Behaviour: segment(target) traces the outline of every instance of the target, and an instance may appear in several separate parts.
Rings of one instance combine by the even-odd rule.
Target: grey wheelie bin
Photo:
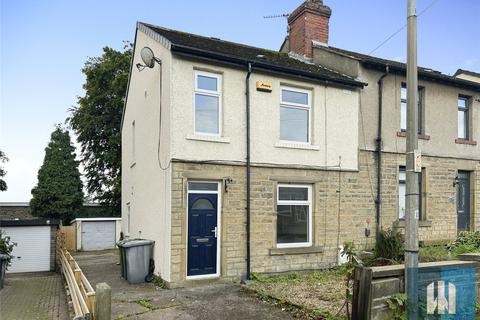
[[[150,260],[152,256],[152,252],[154,241],[142,239],[135,239],[131,240],[119,241],[117,244],[120,249],[120,253],[121,271],[122,277],[132,284],[144,282],[146,277],[149,273]]]

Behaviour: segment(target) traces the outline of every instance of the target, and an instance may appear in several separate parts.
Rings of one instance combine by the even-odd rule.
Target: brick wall
[[[312,40],[324,43],[328,43],[329,33],[329,19],[331,15],[331,9],[328,7],[323,5],[322,1],[306,1],[292,12],[288,19],[289,29],[289,48],[292,52],[309,57],[313,57]]]
[[[376,167],[373,152],[361,151],[359,155],[359,171],[355,172],[257,167],[252,167],[251,198],[251,260],[252,272],[269,273],[323,268],[335,264],[337,257],[337,247],[347,241],[353,241],[358,249],[372,248],[375,234]],[[172,248],[171,281],[175,283],[184,281],[186,272],[186,215],[187,211],[186,182],[190,179],[217,180],[230,178],[234,181],[228,185],[228,193],[222,192],[221,231],[221,274],[223,278],[237,280],[245,274],[246,242],[245,219],[245,168],[241,166],[182,163],[173,163],[172,198]],[[456,233],[456,213],[454,180],[457,170],[480,170],[480,165],[473,161],[426,157],[422,161],[426,168],[426,216],[430,226],[420,228],[420,240],[454,239]],[[312,185],[313,201],[313,248],[292,251],[276,248],[276,184],[287,182]],[[383,189],[382,224],[384,228],[391,228],[397,219],[398,201],[398,167],[405,164],[404,155],[385,153],[383,157],[382,185]],[[474,174],[473,178],[476,195],[473,200],[473,207],[479,207],[479,194],[480,178]],[[365,226],[371,227],[371,237],[365,237]],[[479,225],[479,219],[473,226]],[[472,210],[472,217],[476,216]]]
[[[56,269],[56,250],[57,232],[58,226],[54,225],[51,226],[50,235],[50,269],[51,271],[55,271]]]
[[[458,170],[471,171],[471,218],[471,228],[477,230],[480,225],[480,220],[475,214],[480,206],[479,190],[480,182],[478,172],[480,168],[479,161],[423,156],[422,163],[424,170],[424,181],[425,185],[423,197],[425,202],[424,209],[425,223],[420,223],[419,236],[421,241],[432,241],[453,239],[457,235],[456,188],[453,184]],[[383,168],[382,181],[382,224],[385,228],[390,227],[394,224],[398,216],[398,166],[405,166],[405,155],[384,152],[382,164]]]

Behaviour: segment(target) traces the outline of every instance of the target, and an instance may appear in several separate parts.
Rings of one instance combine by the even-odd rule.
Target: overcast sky
[[[0,192],[0,202],[13,201],[29,201],[31,197],[30,191],[36,183],[37,172],[43,160],[45,148],[56,123],[63,123],[68,115],[68,110],[76,101],[76,96],[82,94],[83,75],[80,70],[88,57],[100,55],[103,46],[122,49],[122,40],[133,40],[136,20],[194,33],[271,49],[278,50],[286,34],[286,22],[285,18],[263,19],[265,15],[289,13],[300,4],[302,0],[249,0],[237,1],[215,0],[185,0],[181,1],[159,0],[146,1],[98,0],[73,1],[13,0],[1,0],[1,61],[0,149],[6,152],[11,161],[6,166],[8,173],[6,178],[9,188],[8,192]],[[480,47],[479,34],[480,0],[417,0],[418,13],[433,4],[419,19],[418,39],[419,43],[418,60],[420,65],[436,69],[451,75],[459,68],[480,72]],[[330,23],[330,45],[367,54],[390,35],[405,24],[406,0],[323,0],[333,11]],[[405,29],[373,54],[389,59],[404,61],[406,54],[406,29]]]

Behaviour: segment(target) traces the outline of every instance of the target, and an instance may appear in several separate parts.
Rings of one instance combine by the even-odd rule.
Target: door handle
[[[215,234],[215,238],[217,238],[218,234],[218,228],[216,227],[212,230],[210,231],[213,232]]]

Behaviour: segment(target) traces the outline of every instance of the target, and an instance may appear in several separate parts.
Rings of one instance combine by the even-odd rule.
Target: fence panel
[[[62,235],[63,239],[63,246],[66,250],[71,251],[76,251],[76,231],[75,226],[60,226],[59,231]]]

